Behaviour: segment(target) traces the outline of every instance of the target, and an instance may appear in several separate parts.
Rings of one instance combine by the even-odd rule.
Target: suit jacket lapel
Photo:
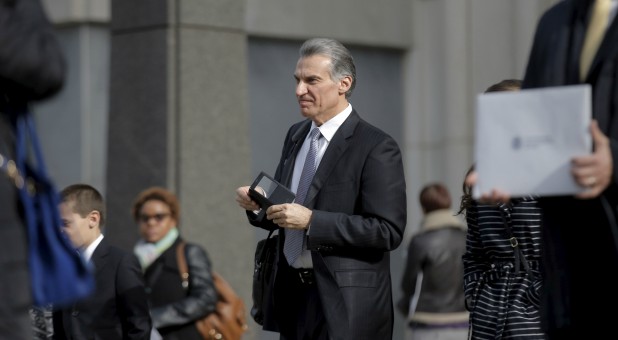
[[[286,151],[286,157],[283,162],[283,166],[281,175],[280,182],[290,188],[293,172],[295,161],[298,153],[301,147],[306,136],[309,132],[311,125],[311,120],[307,120],[300,125],[300,126],[293,134],[291,138],[291,143]]]
[[[616,17],[608,28],[601,44],[595,56],[591,65],[589,74],[587,75],[587,79],[596,79],[600,70],[602,66],[601,60],[611,60],[611,57],[616,55],[618,51],[618,44],[616,43],[618,38],[618,17]]]
[[[564,53],[568,57],[566,69],[562,70],[565,75],[565,79],[560,81],[559,84],[576,84],[581,83],[580,76],[580,57],[584,42],[587,29],[590,4],[584,1],[573,1],[568,4],[572,7],[567,11],[568,15],[567,22],[563,25],[561,25],[562,29],[566,31],[570,29],[567,36],[567,42],[568,54]],[[553,53],[561,54],[563,50],[559,49],[553,49]]]
[[[105,238],[103,238],[93,253],[91,259],[92,264],[94,265],[95,271],[95,276],[105,264],[105,259],[107,256],[109,252],[109,246],[105,240]]]
[[[339,128],[333,137],[317,169],[310,187],[307,193],[306,201],[308,207],[312,207],[314,204],[314,198],[320,190],[345,151],[348,147],[350,142],[349,138],[353,135],[355,129],[360,119],[355,110],[354,109],[350,115]]]

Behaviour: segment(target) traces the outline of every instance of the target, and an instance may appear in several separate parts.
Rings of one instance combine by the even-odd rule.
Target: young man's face
[[[60,213],[63,225],[62,228],[63,233],[68,237],[75,248],[80,249],[86,248],[98,235],[98,212],[94,211],[89,213],[86,217],[82,217],[73,211],[73,202],[63,202],[60,206]]]

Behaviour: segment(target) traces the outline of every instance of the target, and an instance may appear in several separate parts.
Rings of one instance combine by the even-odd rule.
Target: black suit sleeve
[[[152,326],[147,301],[142,274],[137,258],[132,253],[125,253],[122,258],[117,269],[116,276],[116,300],[118,312],[122,325],[124,339],[141,339],[146,340],[150,339],[150,334]]]

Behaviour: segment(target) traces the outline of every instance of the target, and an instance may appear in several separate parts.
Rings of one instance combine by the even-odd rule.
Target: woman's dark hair
[[[485,90],[485,93],[495,92],[508,91],[515,91],[520,90],[522,85],[522,81],[518,79],[506,79],[492,85]]]
[[[462,195],[460,204],[460,208],[457,214],[457,215],[464,214],[467,210],[467,209],[471,207],[473,203],[472,192],[472,187],[467,185],[466,186],[465,179],[474,169],[474,165],[470,167],[466,173],[462,187],[463,191],[463,195]]]
[[[443,209],[447,209],[451,207],[451,197],[449,192],[447,188],[443,185],[439,183],[432,183],[425,186],[421,191],[419,195],[419,200],[425,214],[433,211]]]
[[[170,210],[171,217],[177,221],[179,221],[180,213],[180,205],[178,200],[176,196],[171,192],[161,187],[151,187],[139,193],[134,201],[132,208],[132,214],[134,221],[138,221],[141,208],[148,201],[152,200],[156,200],[160,201],[168,206]]]
[[[485,93],[495,92],[510,91],[516,91],[520,90],[522,85],[522,81],[518,79],[506,79],[490,86],[486,89]],[[472,188],[466,185],[464,180],[463,189],[463,194],[461,199],[459,214],[465,213],[466,210],[472,205],[473,201],[471,193],[472,192]],[[473,165],[467,172],[465,179],[474,169]]]

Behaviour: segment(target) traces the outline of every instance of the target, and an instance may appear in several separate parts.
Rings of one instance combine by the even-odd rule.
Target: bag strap
[[[514,252],[514,261],[515,273],[519,273],[521,266],[529,275],[534,280],[535,276],[531,269],[529,264],[521,248],[518,241],[513,232],[511,224],[512,220],[510,215],[513,208],[512,203],[504,203],[499,205],[500,210],[503,224],[508,235],[509,241]]]
[[[31,113],[28,110],[22,113],[17,115],[15,123],[16,133],[16,144],[15,161],[18,168],[23,172],[24,172],[26,166],[28,150],[29,145],[34,155],[34,169],[39,176],[45,179],[48,179],[47,171],[43,157],[42,152]]]
[[[189,286],[189,272],[185,253],[186,243],[182,240],[177,247],[176,252],[177,262],[180,276],[182,280],[182,287],[186,290]]]
[[[262,247],[259,258],[258,262],[254,264],[258,267],[261,267],[262,263],[264,263],[267,249],[266,244],[271,238],[275,230],[276,229],[274,229],[270,231],[264,243],[264,247]]]

